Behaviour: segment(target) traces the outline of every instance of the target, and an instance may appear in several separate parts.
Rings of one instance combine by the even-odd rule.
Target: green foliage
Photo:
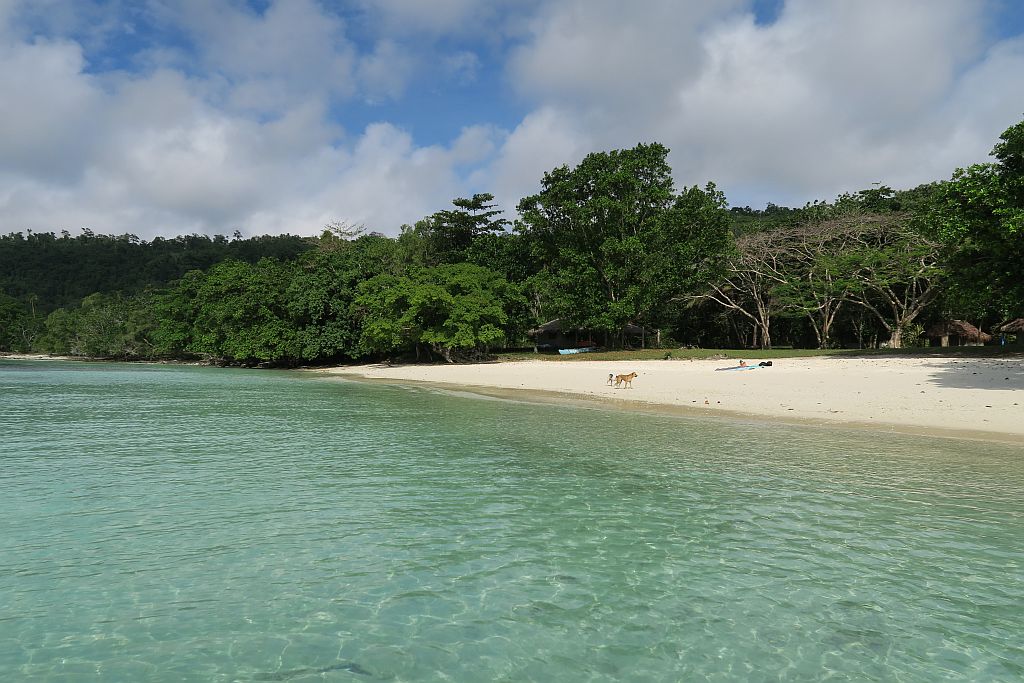
[[[300,355],[303,360],[321,360],[358,357],[360,331],[357,323],[350,314],[359,283],[382,274],[396,272],[399,268],[396,256],[397,243],[381,236],[369,235],[336,245],[331,250],[311,252],[304,255],[287,291],[288,311],[295,324]]]
[[[26,352],[31,350],[34,340],[41,330],[43,320],[37,316],[31,303],[19,300],[0,291],[0,351]]]
[[[404,226],[399,241],[405,252],[405,258],[408,263],[426,267],[467,261],[475,241],[502,233],[509,221],[499,217],[502,212],[496,209],[490,193],[480,193],[469,199],[459,198],[453,200],[454,210],[439,211],[419,221],[412,227]]]
[[[801,207],[727,208],[724,195],[711,183],[675,190],[665,148],[657,143],[588,155],[575,167],[559,167],[543,175],[540,192],[519,202],[520,220],[511,232],[489,193],[454,199],[450,208],[425,217],[393,239],[341,223],[328,224],[320,238],[191,236],[145,242],[132,235],[11,234],[0,236],[0,350],[30,350],[113,358],[196,357],[246,364],[329,362],[385,354],[431,354],[450,360],[479,357],[503,345],[522,343],[525,330],[551,318],[612,340],[631,322],[700,344],[805,344],[872,343],[886,333],[896,346],[931,322],[957,316],[988,326],[1024,314],[1024,124],[1007,129],[993,149],[994,162],[957,170],[949,181],[898,191],[882,184]]]
[[[189,235],[167,239],[159,237],[148,243],[133,235],[108,236],[86,231],[75,238],[65,231],[58,237],[52,233],[12,233],[0,236],[0,289],[16,299],[35,294],[37,310],[43,315],[60,307],[77,306],[81,299],[91,294],[120,292],[129,295],[154,287],[165,286],[191,270],[208,268],[228,258],[254,263],[265,256],[289,261],[314,246],[304,238],[288,235],[229,240],[223,236]]]
[[[541,193],[524,199],[518,204],[522,219],[518,230],[537,247],[547,271],[533,279],[533,285],[540,291],[546,316],[562,318],[568,326],[615,334],[630,322],[656,326],[663,322],[672,300],[700,284],[716,270],[730,244],[729,219],[722,194],[710,183],[705,189],[690,188],[675,196],[665,146],[641,144],[632,149],[590,154],[575,168],[561,167],[544,174]]]
[[[522,283],[541,270],[541,262],[528,239],[523,234],[502,232],[483,234],[475,238],[466,252],[466,262],[489,268],[500,274],[510,282]]]
[[[187,351],[209,357],[244,363],[288,363],[300,358],[300,347],[297,333],[289,317],[285,294],[293,274],[292,267],[270,259],[262,259],[254,265],[239,261],[226,261],[213,267],[205,274],[191,278],[187,285],[194,288],[195,297],[185,318],[193,316]]]
[[[912,211],[921,201],[922,195],[926,195],[928,186],[912,190],[898,191],[879,183],[877,187],[839,195],[832,201],[815,200],[799,208],[784,207],[769,203],[764,210],[755,210],[748,207],[732,207],[729,212],[734,233],[738,236],[746,234],[792,228],[822,222],[849,219],[854,217]]]
[[[978,164],[955,171],[950,181],[942,185],[938,199],[924,219],[938,238],[944,242],[953,277],[962,293],[979,292],[979,297],[969,306],[976,307],[985,301],[1001,315],[1011,317],[1024,313],[1024,121],[1006,130],[993,150],[996,163]]]
[[[151,336],[157,324],[153,311],[151,296],[147,292],[131,298],[117,294],[95,293],[83,299],[78,307],[55,310],[45,320],[45,330],[36,348],[50,353],[98,358],[137,359],[153,357],[153,346]]]
[[[507,325],[518,309],[524,308],[524,300],[516,288],[495,272],[479,266],[462,263],[420,270],[408,276],[382,274],[360,284],[353,308],[361,324],[361,348],[367,354],[385,354],[418,351],[421,345],[427,346],[450,362],[461,357],[474,357],[504,343]]]

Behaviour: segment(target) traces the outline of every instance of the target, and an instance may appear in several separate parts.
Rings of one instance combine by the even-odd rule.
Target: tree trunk
[[[902,348],[902,328],[898,326],[892,327],[891,334],[889,344],[890,348],[897,349]]]

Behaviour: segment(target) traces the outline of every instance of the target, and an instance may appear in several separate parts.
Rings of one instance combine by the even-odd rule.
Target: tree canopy
[[[574,166],[562,165],[543,174],[538,192],[518,202],[519,219],[511,226],[489,192],[458,199],[391,238],[336,220],[317,237],[265,236],[252,238],[191,235],[145,242],[132,235],[12,233],[0,237],[0,349],[114,358],[201,358],[224,363],[282,365],[396,357],[454,361],[481,358],[498,348],[530,345],[525,331],[557,317],[562,328],[613,347],[632,343],[624,331],[639,326],[675,343],[762,346],[904,345],[925,343],[924,328],[956,317],[992,330],[1024,313],[1024,124],[1008,127],[992,150],[993,161],[955,170],[950,179],[899,191],[882,184],[793,208],[770,204],[763,210],[727,206],[726,197],[712,182],[675,189],[667,148],[657,143],[589,154]]]
[[[539,251],[544,267],[538,279],[548,315],[561,318],[569,325],[614,335],[628,324],[662,325],[674,300],[714,273],[732,243],[724,197],[711,183],[704,189],[688,188],[676,196],[667,159],[668,149],[657,143],[639,145],[631,149],[589,154],[575,169],[564,166],[544,174],[541,192],[523,199],[518,206],[522,219],[517,228]]]

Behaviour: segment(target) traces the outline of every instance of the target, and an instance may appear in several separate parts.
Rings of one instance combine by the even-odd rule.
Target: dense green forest
[[[954,171],[951,178],[900,192],[882,185],[801,207],[731,208],[714,184],[675,189],[665,147],[655,144],[588,155],[577,167],[557,167],[544,175],[539,194],[521,199],[515,224],[502,219],[491,194],[478,194],[406,227],[396,239],[330,224],[319,237],[267,236],[245,239],[195,235],[145,242],[134,236],[11,233],[0,237],[0,350],[125,359],[192,358],[228,363],[290,365],[388,357],[458,360],[480,358],[496,350],[529,345],[528,330],[556,318],[562,327],[611,348],[657,340],[664,346],[755,347],[909,346],[927,344],[926,330],[959,319],[991,332],[1024,315],[1024,121],[1006,129],[992,151],[993,161]]]

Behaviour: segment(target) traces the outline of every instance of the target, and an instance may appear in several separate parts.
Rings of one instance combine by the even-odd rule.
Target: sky
[[[949,178],[955,168],[986,161],[1001,132],[1024,118],[1024,3],[1013,0],[245,0],[0,0],[0,233],[79,231],[152,237],[186,234],[319,234],[327,223],[341,222],[390,235],[462,197],[489,191],[511,219],[521,198],[538,192],[545,171],[577,163],[588,153],[657,142],[668,146],[677,189],[714,182],[733,206],[797,205],[883,184],[900,189]]]

